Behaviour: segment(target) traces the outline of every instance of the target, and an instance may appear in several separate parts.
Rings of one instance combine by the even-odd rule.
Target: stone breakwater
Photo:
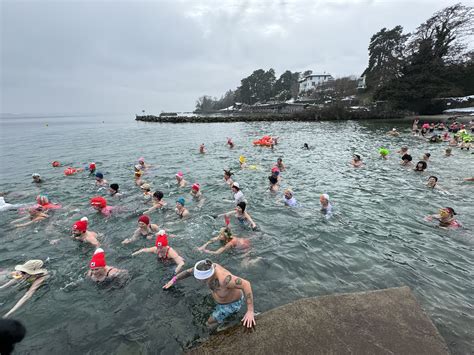
[[[394,111],[352,111],[344,109],[327,109],[329,110],[312,111],[308,110],[303,112],[282,114],[235,114],[206,115],[204,114],[193,116],[174,116],[136,115],[136,121],[167,123],[204,123],[227,122],[244,122],[267,121],[301,121],[306,122],[344,120],[382,119],[393,118],[402,118],[406,116],[406,112]]]

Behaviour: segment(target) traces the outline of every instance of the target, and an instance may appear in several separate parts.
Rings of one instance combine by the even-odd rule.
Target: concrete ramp
[[[212,336],[206,342],[195,348],[188,351],[189,354],[357,354],[401,354],[432,355],[449,353],[447,346],[428,316],[424,313],[408,286],[375,291],[302,299],[266,312],[256,317],[257,327],[252,333],[246,332],[242,326],[237,325]],[[257,304],[265,300],[257,300]]]

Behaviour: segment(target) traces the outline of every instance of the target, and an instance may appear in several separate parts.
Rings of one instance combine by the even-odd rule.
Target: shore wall
[[[446,344],[429,318],[424,312],[408,287],[402,287],[359,293],[335,295],[303,299],[268,311],[256,317],[257,326],[253,332],[246,331],[240,324],[218,333],[199,346],[186,352],[193,355],[210,354],[236,354],[240,353],[255,354],[410,354],[425,355],[450,354]]]

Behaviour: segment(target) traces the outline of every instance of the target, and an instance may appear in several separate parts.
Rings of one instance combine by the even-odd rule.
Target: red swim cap
[[[148,216],[144,215],[143,215],[138,218],[138,222],[141,222],[146,224],[147,225],[151,224],[150,223],[150,220]]]
[[[95,251],[93,256],[89,264],[89,267],[92,269],[101,267],[105,267],[106,265],[105,253],[103,249],[101,248],[97,248]]]
[[[192,190],[199,191],[200,189],[200,184],[198,183],[194,183],[192,186]]]
[[[87,230],[88,225],[88,221],[87,217],[84,217],[80,220],[76,222],[75,222],[72,228],[81,232],[86,232]]]
[[[93,197],[90,201],[91,206],[98,206],[102,209],[106,207],[107,205],[106,199],[102,197],[98,196],[99,197]]]
[[[59,161],[53,161],[52,164],[53,167],[59,167],[61,165]]]
[[[160,231],[157,235],[156,241],[155,242],[155,246],[158,247],[164,247],[168,246],[168,238],[164,231]],[[159,234],[162,233],[164,234]]]
[[[89,170],[93,170],[96,169],[96,164],[94,163],[90,163],[89,168]]]
[[[64,170],[64,173],[66,176],[75,174],[77,171],[76,169],[69,167],[68,168]]]

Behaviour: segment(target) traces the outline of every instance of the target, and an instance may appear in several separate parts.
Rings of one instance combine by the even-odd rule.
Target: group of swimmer
[[[151,221],[150,216],[153,212],[167,206],[163,192],[159,190],[153,191],[151,185],[143,180],[147,170],[151,167],[142,156],[134,167],[134,184],[139,187],[145,201],[151,201],[151,206],[138,217],[137,227],[132,236],[123,240],[122,245],[130,244],[142,239],[154,241],[152,246],[136,250],[131,254],[134,258],[141,254],[153,254],[162,262],[174,263],[173,276],[162,288],[167,289],[184,279],[191,276],[204,282],[210,290],[217,305],[206,323],[210,328],[224,322],[229,316],[238,312],[244,303],[248,307],[242,320],[243,325],[250,328],[255,325],[254,310],[254,299],[250,282],[241,277],[235,275],[222,266],[207,259],[197,261],[192,268],[186,268],[185,258],[169,244],[170,238],[174,237]],[[251,240],[235,236],[231,229],[229,217],[234,216],[239,223],[247,225],[254,231],[259,228],[248,212],[248,205],[240,184],[233,179],[234,173],[229,169],[224,169],[223,180],[229,187],[232,192],[235,208],[231,211],[223,213],[215,217],[224,217],[225,224],[217,235],[196,249],[202,252],[214,255],[223,253],[233,248],[249,250]],[[95,249],[88,265],[90,270],[85,275],[94,282],[101,283],[114,280],[120,277],[128,277],[128,271],[107,264],[105,251],[101,246],[97,233],[89,229],[89,221],[87,217],[82,217],[71,226],[71,236],[74,240],[89,244]],[[19,282],[25,282],[31,285],[25,295],[3,317],[8,317],[22,306],[49,277],[48,271],[43,267],[43,260],[30,260],[21,265],[17,265],[9,281],[0,287],[2,289]],[[27,209],[29,214],[11,222],[14,227],[22,228],[49,218],[49,212],[62,207],[50,201],[46,194],[39,194],[36,199],[37,203]],[[101,172],[96,171],[96,165],[93,161],[88,167],[82,168],[67,167],[64,171],[64,175],[69,176],[84,172],[95,178],[95,185],[100,188],[107,188],[108,199],[120,199],[122,194],[117,183],[109,183]],[[462,149],[471,148],[470,136],[464,127],[451,125],[454,137],[444,135],[442,140],[449,142],[450,147],[446,149],[446,158],[452,155],[452,147],[456,146]],[[441,228],[455,228],[460,226],[453,208],[445,207],[440,209],[438,214],[427,216],[426,220],[437,220]],[[281,175],[287,168],[280,156],[271,168],[268,178],[270,192],[279,192],[282,179]],[[114,214],[115,206],[109,206],[106,198],[102,196],[93,196],[90,200],[90,206],[106,218]],[[329,219],[332,215],[333,209],[328,193],[322,193],[319,199],[322,213]],[[190,214],[184,197],[176,198],[175,213],[180,218],[186,219]],[[288,207],[297,207],[299,204],[290,188],[285,188],[282,201]],[[204,199],[200,184],[196,182],[191,185],[189,193],[196,202],[202,203]],[[404,146],[397,152],[401,158],[401,165],[407,167],[413,166],[408,147]],[[416,172],[426,171],[431,154],[426,152],[414,168]],[[189,185],[182,171],[178,171],[175,175],[177,189],[186,189]],[[267,136],[257,141],[259,146],[268,144],[271,148],[278,143],[278,138]],[[355,169],[365,166],[360,155],[354,154],[351,164]],[[423,124],[422,136],[433,129],[445,129],[444,125],[431,125]],[[439,189],[437,176],[429,176],[427,183],[428,188]],[[239,156],[240,169],[253,169],[255,166],[248,165],[244,156]],[[379,152],[381,159],[387,159],[390,153],[386,147],[380,147]],[[36,172],[32,177],[34,183],[40,186],[45,180]],[[210,245],[221,241],[221,246],[215,250],[207,249]],[[199,154],[206,154],[207,150],[203,142],[199,147]],[[387,133],[394,137],[399,136],[399,132],[395,128]],[[235,147],[231,138],[227,138],[227,145],[231,150]],[[418,135],[418,120],[413,125],[414,135]],[[61,167],[60,162],[54,161],[52,167]],[[311,149],[308,144],[304,143],[303,149]],[[474,177],[465,179],[473,182]],[[471,133],[474,129],[471,121]]]
[[[433,143],[445,142],[449,142],[449,146],[445,151],[444,157],[452,157],[452,147],[457,147],[461,150],[465,149],[469,150],[471,146],[472,135],[468,133],[465,125],[454,122],[448,128],[448,132],[444,133],[443,138],[438,140],[439,134],[433,133],[435,129],[442,130],[447,128],[444,123],[423,123],[420,135],[424,138],[429,131],[434,134],[426,140]],[[447,229],[462,227],[455,217],[456,213],[452,207],[439,208],[439,213],[426,216],[425,220],[430,221],[435,220],[439,221],[439,227]],[[408,146],[402,146],[396,153],[400,155],[400,165],[409,168],[413,167],[412,159],[414,158],[410,155]],[[432,154],[426,151],[412,170],[422,174],[428,167],[428,163]],[[426,186],[431,189],[435,189],[445,191],[438,183],[438,177],[431,174],[428,178]],[[365,165],[359,154],[354,154],[351,163],[354,168],[359,168]],[[381,147],[378,151],[381,159],[387,160],[390,152],[387,148]],[[420,136],[419,121],[417,118],[413,123],[412,130],[414,136]],[[388,136],[397,137],[401,134],[394,128],[386,133]],[[474,134],[474,121],[469,122],[469,130]],[[467,177],[463,181],[474,181],[474,177]],[[452,137],[449,132],[453,133]]]

